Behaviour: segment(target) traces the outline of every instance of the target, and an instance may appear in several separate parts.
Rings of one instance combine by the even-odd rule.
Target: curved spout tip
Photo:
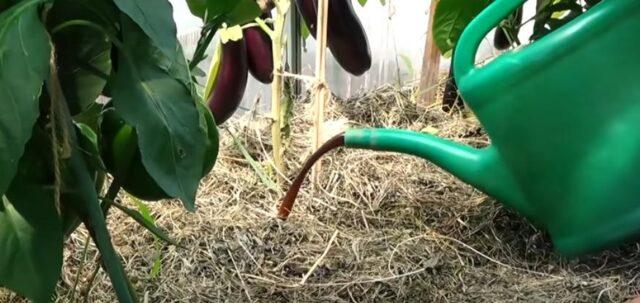
[[[345,135],[343,133],[334,137],[328,141],[306,161],[302,169],[293,182],[282,201],[278,211],[278,218],[282,220],[287,220],[290,214],[300,189],[305,178],[308,173],[313,166],[323,155],[332,150],[345,145]]]

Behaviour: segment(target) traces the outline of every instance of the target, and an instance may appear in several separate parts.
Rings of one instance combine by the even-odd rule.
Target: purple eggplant
[[[273,77],[274,65],[273,58],[272,41],[268,34],[263,31],[260,27],[251,27],[244,30],[244,35],[247,51],[247,55],[249,71],[254,78],[263,83],[268,84],[273,81]],[[266,13],[261,16],[261,18],[266,19],[271,17],[271,13]]]
[[[372,61],[369,45],[366,34],[362,25],[355,13],[351,0],[329,0],[329,10],[327,34],[327,40],[328,46],[337,62],[348,72],[357,76],[361,75],[370,69]],[[318,9],[317,0],[296,0],[299,13],[301,14],[311,34],[315,37],[317,30],[317,15]]]
[[[208,101],[208,105],[214,116],[217,125],[221,125],[233,115],[238,108],[243,98],[247,83],[248,75],[247,50],[244,39],[237,41],[230,41],[222,45],[222,55],[219,72],[216,79],[216,85],[212,92]]]

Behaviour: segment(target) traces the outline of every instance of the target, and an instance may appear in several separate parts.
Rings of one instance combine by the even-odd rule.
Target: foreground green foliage
[[[181,200],[188,210],[194,210],[196,192],[205,166],[205,173],[211,169],[216,157],[218,140],[216,127],[203,106],[191,71],[204,59],[204,52],[216,30],[224,23],[233,24],[251,20],[259,14],[259,9],[253,1],[188,0],[194,13],[206,20],[198,51],[192,60],[187,60],[177,40],[172,7],[168,0],[7,0],[0,3],[0,285],[35,302],[50,302],[61,271],[64,239],[82,223],[87,229],[100,252],[101,266],[110,279],[120,302],[137,302],[137,296],[112,245],[105,217],[112,206],[130,216],[160,239],[176,245],[163,231],[137,211],[121,204],[117,199],[123,179],[107,169],[101,157],[104,141],[99,130],[104,111],[112,110],[122,117],[135,136],[135,143],[115,151],[118,163],[131,163],[133,155],[139,155],[144,170],[168,197]],[[100,96],[113,99],[107,105],[97,102]],[[112,181],[106,191],[103,183],[107,179]]]

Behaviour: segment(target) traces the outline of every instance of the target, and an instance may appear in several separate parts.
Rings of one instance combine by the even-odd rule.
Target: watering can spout
[[[480,149],[440,138],[430,135],[411,131],[392,129],[361,129],[357,130],[350,130],[345,133],[345,147],[384,151],[390,151],[413,155],[427,160],[452,174],[461,180],[473,186],[510,207],[524,213],[529,212],[515,184],[496,151],[491,147]]]

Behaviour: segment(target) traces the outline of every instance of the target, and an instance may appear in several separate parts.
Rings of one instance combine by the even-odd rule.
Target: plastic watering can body
[[[521,5],[525,0],[497,0],[478,16],[465,30],[456,49],[454,72],[461,94],[487,131],[492,143],[490,147],[480,150],[427,135],[398,130],[351,130],[345,134],[345,145],[351,147],[402,152],[422,157],[436,164],[524,215],[540,226],[548,230],[558,252],[568,256],[574,256],[602,249],[640,235],[640,84],[640,41],[636,40],[640,31],[640,0],[606,0],[563,27],[528,46],[504,54],[482,67],[475,66],[474,60],[478,46],[485,35],[510,13]]]

